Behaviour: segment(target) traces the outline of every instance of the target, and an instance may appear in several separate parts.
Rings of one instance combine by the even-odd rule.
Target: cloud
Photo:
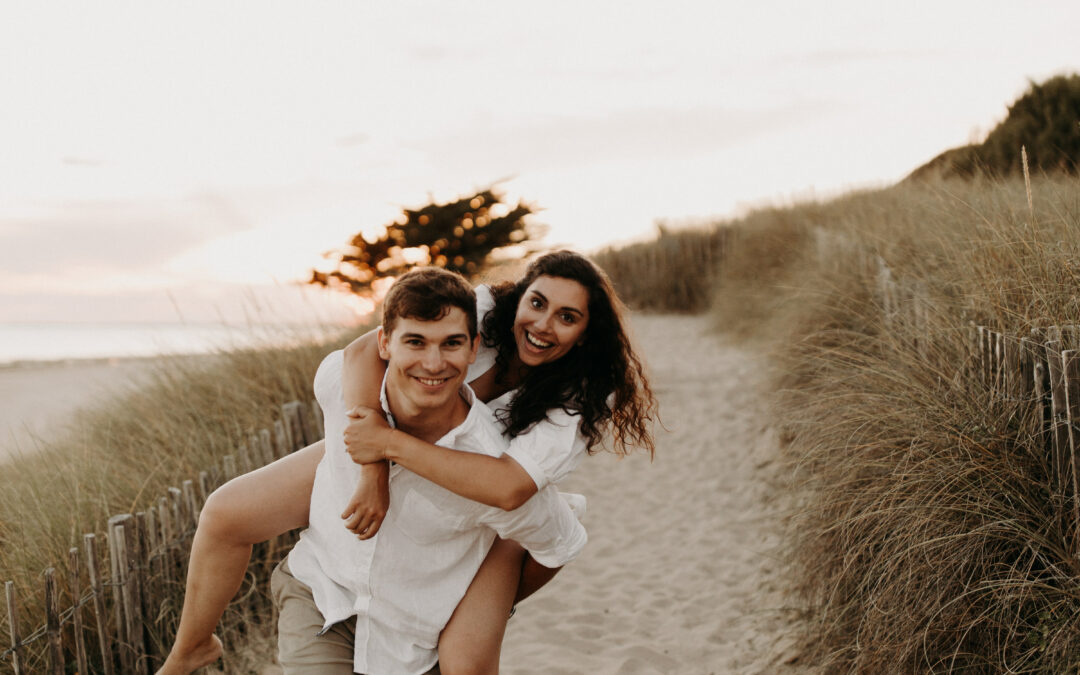
[[[368,142],[371,139],[369,135],[362,132],[359,132],[345,136],[337,138],[335,143],[338,147],[347,148],[358,146]]]
[[[217,237],[249,229],[253,226],[224,198],[208,194],[183,200],[143,201],[77,201],[22,209],[19,213],[6,214],[0,211],[0,268],[9,274],[32,273],[63,274],[74,269],[138,271],[156,269],[175,256]]]
[[[679,109],[646,108],[621,111],[609,115],[588,117],[555,117],[525,125],[478,129],[418,143],[412,148],[427,152],[435,162],[472,168],[471,164],[481,164],[490,170],[506,172],[572,167],[598,163],[657,159],[688,158],[711,153],[781,129],[797,126],[835,111],[838,106],[827,102],[803,102],[762,110],[741,110],[717,108]]]

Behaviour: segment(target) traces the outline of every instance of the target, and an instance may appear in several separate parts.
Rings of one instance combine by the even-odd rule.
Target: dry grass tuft
[[[116,400],[79,415],[73,434],[47,444],[41,452],[5,462],[0,477],[0,580],[14,580],[20,596],[22,631],[26,632],[44,622],[42,570],[55,566],[62,591],[67,594],[67,552],[70,547],[83,547],[83,533],[102,533],[109,515],[147,510],[166,494],[167,489],[217,466],[255,431],[272,427],[283,403],[293,400],[310,401],[313,373],[327,352],[348,342],[344,337],[327,344],[308,341],[293,346],[227,351],[208,357],[166,357],[159,360],[150,381]],[[177,583],[173,594],[175,603],[166,603],[150,628],[151,634],[167,649],[177,618],[183,588]],[[234,606],[223,621],[224,638],[228,644],[241,636],[251,619]],[[44,639],[32,644],[29,671],[44,667]],[[0,634],[7,635],[7,611],[0,616]],[[61,597],[61,607],[71,606],[71,597]]]
[[[1079,324],[1080,190],[1074,181],[1044,179],[1032,182],[1030,207],[1023,180],[908,185],[776,213],[776,225],[803,231],[791,241],[805,252],[792,270],[754,334],[772,340],[780,363],[777,414],[791,442],[789,451],[804,490],[793,567],[798,587],[810,605],[813,629],[806,648],[827,672],[1074,672],[1080,665],[1080,561],[1071,510],[1072,491],[1052,475],[1048,451],[1031,403],[1003,396],[969,373],[971,321],[1024,335],[1034,326]],[[878,269],[866,264],[867,253],[881,257],[904,289],[926,289],[927,305],[924,321],[887,320],[876,290]],[[720,308],[758,301],[756,280],[729,269],[722,277]],[[770,256],[764,241],[755,256]],[[792,255],[785,245],[774,256]]]

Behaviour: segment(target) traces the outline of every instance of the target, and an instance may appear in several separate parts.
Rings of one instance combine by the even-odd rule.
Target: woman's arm
[[[344,361],[342,384],[344,400],[347,410],[357,406],[363,406],[377,410],[381,410],[380,399],[380,390],[386,370],[386,364],[378,354],[377,331],[373,329],[352,341],[343,351]]]
[[[376,411],[381,411],[380,392],[386,365],[377,352],[377,330],[371,330],[353,341],[345,348],[342,385],[344,399],[347,410],[355,406],[365,406]],[[361,476],[353,495],[341,516],[345,521],[345,526],[362,539],[368,539],[377,533],[385,516],[389,503],[389,470],[387,461],[364,464],[361,468]]]
[[[519,463],[509,456],[493,457],[436,446],[389,427],[374,409],[360,408],[349,414],[353,419],[345,430],[346,445],[354,461],[366,463],[387,459],[398,463],[417,474],[459,495],[478,502],[506,510],[517,509],[538,491],[538,487],[530,475]]]

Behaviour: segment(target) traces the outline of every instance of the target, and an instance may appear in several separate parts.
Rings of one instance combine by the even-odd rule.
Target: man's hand
[[[345,446],[353,461],[360,464],[366,464],[385,460],[387,444],[393,431],[380,412],[373,409],[361,406],[357,406],[347,413],[349,421],[344,433]]]
[[[389,465],[385,462],[378,462],[361,466],[361,478],[341,517],[345,522],[345,527],[362,539],[368,539],[374,536],[379,530],[387,512],[389,504]]]

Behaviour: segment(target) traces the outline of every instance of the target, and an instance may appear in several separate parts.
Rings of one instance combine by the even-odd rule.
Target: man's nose
[[[444,359],[441,349],[436,346],[432,346],[425,350],[421,363],[425,370],[431,373],[435,373],[439,372],[443,369]]]

